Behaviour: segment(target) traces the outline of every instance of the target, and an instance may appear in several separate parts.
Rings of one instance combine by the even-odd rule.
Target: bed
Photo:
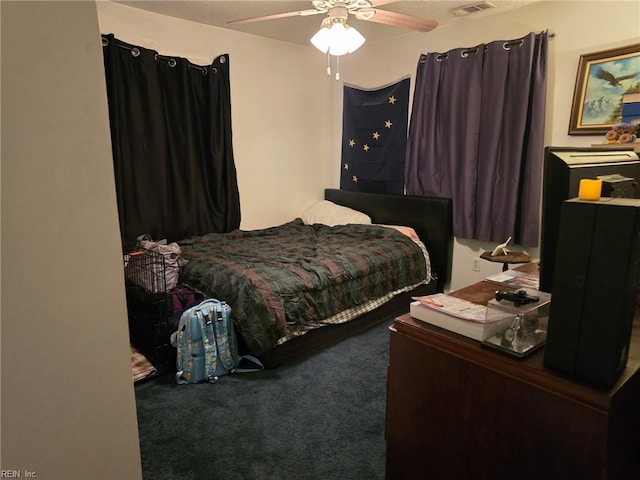
[[[205,235],[180,242],[183,257],[188,261],[181,273],[181,282],[206,296],[226,300],[230,305],[243,352],[259,356],[268,367],[277,366],[298,356],[310,354],[339,340],[406,311],[411,297],[441,291],[450,280],[452,249],[451,199],[373,194],[326,189],[325,203],[347,208],[370,219],[359,224],[357,220],[346,225],[328,225],[298,218],[277,227],[258,230]],[[410,227],[409,234],[397,226]],[[411,234],[419,236],[417,243]]]

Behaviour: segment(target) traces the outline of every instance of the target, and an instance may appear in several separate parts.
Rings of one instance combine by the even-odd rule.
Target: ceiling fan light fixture
[[[319,31],[310,40],[313,45],[319,50],[324,53],[329,53],[330,55],[339,56],[354,52],[364,44],[365,38],[354,28],[350,26],[343,19],[330,20],[325,19]]]
[[[323,53],[327,53],[331,45],[330,41],[329,26],[326,25],[324,21],[320,29],[310,40],[313,46],[314,46]]]

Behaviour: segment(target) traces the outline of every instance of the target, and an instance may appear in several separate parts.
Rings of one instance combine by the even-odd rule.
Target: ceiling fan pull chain
[[[327,76],[331,76],[330,56],[330,55],[327,51]]]
[[[339,56],[336,56],[336,81],[339,81],[340,77],[339,68]]]

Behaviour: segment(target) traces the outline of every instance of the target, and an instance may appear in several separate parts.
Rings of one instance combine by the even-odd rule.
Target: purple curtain
[[[508,41],[496,41],[471,48],[454,49],[449,52],[422,54],[418,63],[405,164],[406,194],[452,198],[454,235],[458,237],[502,243],[509,236],[513,237],[513,242],[525,246],[536,246],[538,242],[540,187],[542,171],[548,40],[547,32]]]

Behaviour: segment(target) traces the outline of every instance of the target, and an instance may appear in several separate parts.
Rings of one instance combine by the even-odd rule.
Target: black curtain
[[[232,144],[229,63],[229,55],[220,55],[211,65],[197,66],[183,58],[163,56],[154,51],[122,42],[111,35],[102,36],[118,207],[122,240],[134,240],[144,232],[156,239],[166,238],[171,241],[212,232],[222,233],[237,229],[240,223],[240,206]]]

